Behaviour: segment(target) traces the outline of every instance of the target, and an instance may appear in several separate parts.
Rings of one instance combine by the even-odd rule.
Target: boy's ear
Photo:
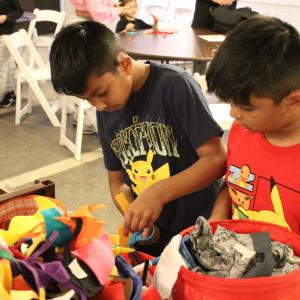
[[[120,52],[117,58],[118,66],[124,72],[128,75],[131,74],[132,68],[132,61],[131,59],[126,53],[122,52]]]
[[[288,106],[293,109],[295,108],[299,108],[300,106],[300,89],[298,89],[293,91],[292,91],[289,95],[285,97],[285,101]]]

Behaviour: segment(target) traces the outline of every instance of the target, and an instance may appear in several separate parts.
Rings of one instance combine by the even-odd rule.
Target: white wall
[[[300,32],[300,0],[238,0],[237,7],[250,7],[254,10],[261,14],[271,16],[277,17],[289,23],[295,27]]]

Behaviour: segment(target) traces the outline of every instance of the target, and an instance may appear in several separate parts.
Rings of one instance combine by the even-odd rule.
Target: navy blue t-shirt
[[[132,188],[133,192],[137,195],[150,185],[160,180],[176,174],[189,167],[199,159],[195,150],[212,137],[222,135],[223,131],[213,119],[206,101],[198,84],[191,75],[183,70],[173,66],[151,62],[149,75],[142,88],[136,93],[132,95],[123,109],[115,112],[97,112],[100,140],[103,150],[105,167],[112,171],[121,171],[127,184]],[[219,183],[217,182],[207,188],[177,199],[165,205],[161,214],[156,223],[169,238],[186,228],[194,224],[199,214],[208,217],[211,212]]]

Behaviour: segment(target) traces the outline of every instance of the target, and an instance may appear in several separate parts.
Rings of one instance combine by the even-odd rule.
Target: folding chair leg
[[[31,102],[29,98],[28,101],[24,106],[22,109],[22,94],[21,96],[22,84],[21,80],[18,76],[17,80],[16,89],[16,99],[15,118],[15,124],[19,125],[23,116],[30,113],[31,111]]]
[[[60,127],[60,122],[55,114],[55,113],[51,107],[45,96],[39,87],[36,82],[29,82],[29,84],[32,90],[40,103],[49,119],[54,127]]]
[[[32,113],[32,96],[33,98],[32,92],[29,86],[28,87],[28,91],[27,95],[28,103],[28,113]]]
[[[81,156],[82,140],[83,131],[84,115],[84,101],[80,99],[76,98],[73,98],[73,103],[75,104],[76,102],[75,109],[77,106],[77,126],[76,131],[75,142],[71,141],[67,136],[66,134],[67,130],[67,121],[68,105],[72,100],[72,98],[68,97],[64,97],[63,101],[62,112],[61,125],[60,140],[60,144],[67,147],[70,151],[74,153],[74,156],[76,160],[80,160]]]
[[[76,135],[75,146],[76,144],[75,153],[75,159],[80,160],[82,144],[83,129],[84,117],[84,105],[83,101],[79,104],[78,108],[77,117],[77,124]]]
[[[15,116],[15,124],[19,125],[21,120],[21,114],[20,116],[21,110],[21,83],[19,79],[17,79],[16,92],[16,99]]]
[[[89,104],[90,106],[89,108],[85,108],[86,117],[87,117],[90,122],[93,126],[97,133],[98,131],[98,129],[96,115],[96,111],[95,107],[94,107]]]
[[[61,122],[60,139],[60,145],[65,145],[64,140],[66,138],[67,122],[67,104],[64,96],[63,100],[61,116]]]

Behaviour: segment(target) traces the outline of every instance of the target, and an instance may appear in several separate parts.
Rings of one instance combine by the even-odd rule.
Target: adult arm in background
[[[225,219],[231,219],[232,212],[231,211],[231,198],[229,194],[228,187],[226,183],[224,183],[220,189],[215,202],[209,221],[215,221]]]
[[[131,232],[140,231],[146,228],[151,228],[159,216],[165,204],[180,197],[197,191],[210,185],[211,183],[224,175],[226,168],[226,151],[221,141],[221,137],[212,137],[196,150],[199,158],[196,162],[186,169],[166,179],[160,181],[150,186],[144,191],[131,203],[128,211],[125,215],[124,222],[124,233],[125,235]]]

